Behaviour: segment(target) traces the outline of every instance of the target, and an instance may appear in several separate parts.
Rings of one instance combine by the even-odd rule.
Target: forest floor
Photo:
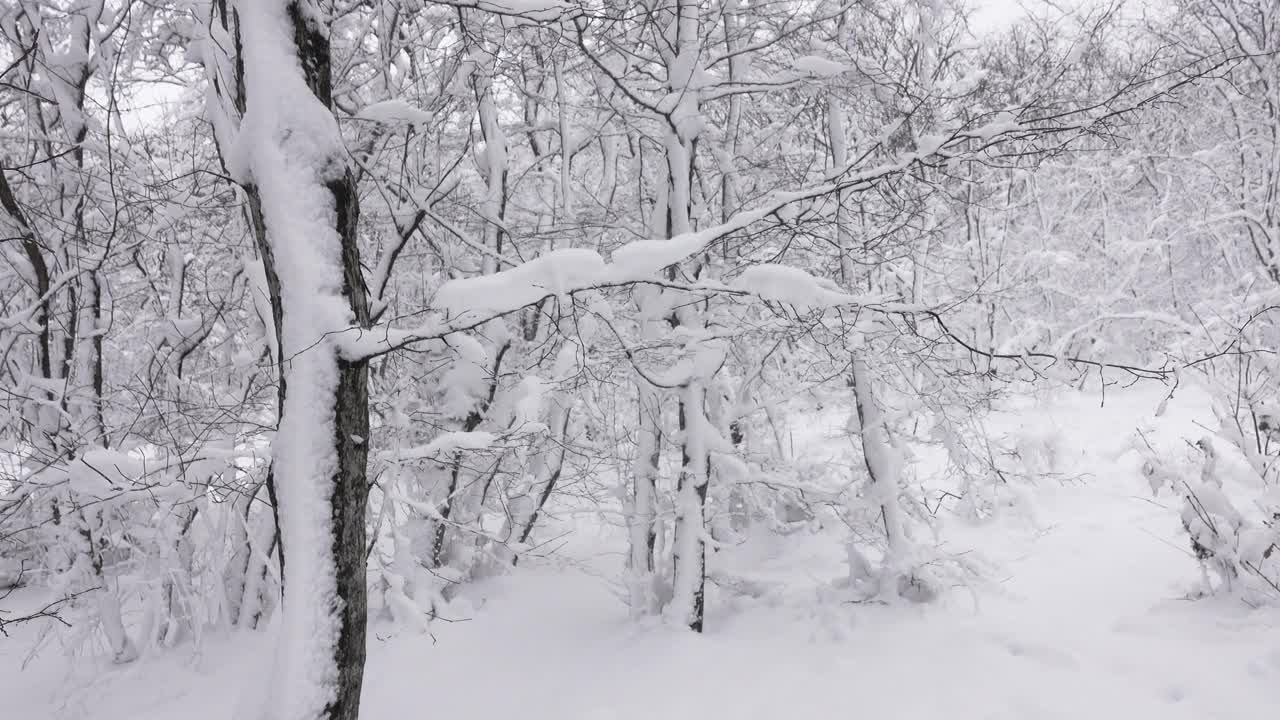
[[[980,524],[950,521],[944,536],[949,548],[984,558],[989,577],[925,605],[847,604],[824,591],[841,572],[842,552],[835,532],[753,540],[715,560],[720,566],[750,568],[753,578],[775,589],[757,598],[712,596],[703,636],[630,620],[613,582],[621,562],[613,537],[581,531],[561,553],[523,563],[513,574],[469,586],[449,622],[437,621],[428,636],[373,626],[361,717],[371,720],[422,718],[553,720],[816,718],[853,717],[1037,720],[1043,718],[1212,719],[1267,717],[1280,703],[1280,613],[1227,598],[1188,600],[1200,576],[1178,523],[1178,500],[1165,492],[1154,498],[1129,447],[1138,425],[1175,442],[1201,434],[1195,421],[1212,421],[1202,403],[1176,398],[1165,417],[1150,427],[1158,393],[1109,393],[1104,408],[1093,395],[1073,396],[1004,418],[1014,428],[1036,433],[1049,444],[1062,475],[1031,486],[1020,505]],[[32,630],[25,627],[0,642],[0,717],[22,720],[68,717],[88,720],[231,719],[244,688],[255,686],[272,654],[265,633],[208,640],[198,657],[181,649],[121,667],[68,658],[52,646],[21,671]]]

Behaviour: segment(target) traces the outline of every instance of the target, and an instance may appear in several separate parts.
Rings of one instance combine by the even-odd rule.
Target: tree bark
[[[365,328],[371,323],[368,295],[360,265],[357,229],[360,208],[355,179],[347,164],[335,123],[323,122],[323,113],[332,111],[329,29],[297,0],[243,0],[238,7],[238,32],[244,32],[243,58],[245,113],[263,126],[249,129],[252,156],[248,159],[252,214],[263,221],[265,233],[258,234],[275,317],[281,372],[282,414],[272,474],[278,500],[282,553],[293,578],[284,588],[282,630],[270,700],[263,717],[352,720],[358,717],[366,643],[366,567],[367,439],[369,434],[367,362],[345,360],[328,336],[350,321]],[[340,291],[333,287],[329,273],[340,268]],[[317,157],[295,158],[294,152],[323,153]],[[332,306],[341,307],[347,319],[332,316]]]

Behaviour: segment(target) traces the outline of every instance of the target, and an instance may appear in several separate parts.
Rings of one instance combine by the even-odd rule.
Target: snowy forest
[[[1280,701],[1280,243],[1280,7],[1275,0],[1094,0],[1066,4],[904,0],[0,0],[0,716],[11,718],[303,720],[844,717],[933,718],[1260,718]]]

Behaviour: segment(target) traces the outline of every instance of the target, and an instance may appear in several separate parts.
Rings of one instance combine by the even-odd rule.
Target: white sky
[[[975,30],[981,32],[987,32],[1000,29],[1011,24],[1020,17],[1026,14],[1020,4],[1020,0],[971,0],[970,4],[977,8],[972,23]]]

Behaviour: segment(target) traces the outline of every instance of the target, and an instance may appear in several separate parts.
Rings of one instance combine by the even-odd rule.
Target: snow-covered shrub
[[[998,425],[974,411],[954,410],[953,414],[960,416],[956,421],[944,415],[939,416],[931,434],[946,450],[945,463],[936,480],[936,507],[951,507],[959,517],[970,522],[984,522],[997,518],[1008,511],[1027,511],[1026,489],[1038,480],[1055,475],[1057,435],[1020,427],[1011,432],[1001,432]]]
[[[1280,602],[1280,553],[1275,552],[1280,541],[1280,488],[1264,482],[1252,469],[1239,449],[1219,436],[1205,435],[1181,458],[1147,454],[1142,470],[1155,493],[1166,487],[1181,499],[1180,520],[1202,572],[1202,584],[1196,594],[1227,594],[1241,597],[1250,602]]]
[[[271,609],[275,576],[269,569],[272,533],[264,511],[253,502],[265,464],[253,457],[253,448],[210,442],[179,457],[154,446],[138,446],[126,451],[95,448],[72,460],[50,463],[29,447],[17,473],[0,493],[0,535],[8,562],[0,571],[16,570],[25,582],[42,586],[53,597],[64,625],[49,625],[43,637],[75,654],[104,644],[114,662],[127,662],[148,651],[188,643],[198,644],[209,627],[253,626]]]
[[[982,428],[980,404],[973,402],[972,389],[958,383],[937,381],[928,368],[917,368],[915,377],[908,377],[893,368],[880,368],[876,373],[860,368],[854,385],[875,383],[880,394],[858,391],[856,412],[851,413],[848,430],[858,441],[851,444],[854,482],[846,489],[842,519],[849,528],[847,589],[855,601],[892,601],[899,598],[914,602],[931,602],[947,589],[967,585],[982,572],[976,562],[942,547],[939,530],[947,515],[939,512],[944,499],[959,500],[960,512],[974,519],[982,516],[983,497],[991,498],[1006,482],[992,465],[991,448]]]

